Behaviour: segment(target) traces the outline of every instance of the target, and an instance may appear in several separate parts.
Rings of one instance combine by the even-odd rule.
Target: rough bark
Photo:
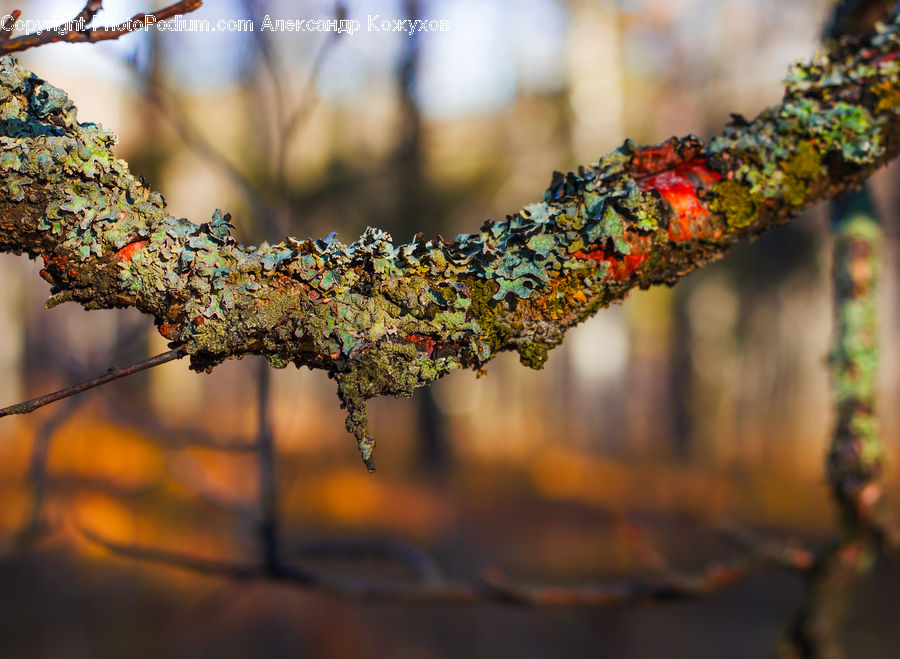
[[[326,370],[334,379],[364,460],[371,467],[373,444],[365,413],[365,400],[378,395],[406,395],[455,369],[480,367],[502,350],[516,350],[524,364],[539,369],[567,330],[636,287],[668,283],[725,252],[732,243],[788,221],[805,207],[854,187],[897,152],[900,102],[900,27],[895,9],[889,22],[868,39],[851,41],[790,70],[783,102],[750,121],[736,115],[722,134],[706,144],[691,136],[640,149],[631,140],[593,165],[565,175],[556,172],[543,200],[452,242],[416,235],[410,243],[394,246],[389,235],[371,228],[356,242],[288,239],[276,245],[240,246],[230,235],[229,216],[216,211],[210,222],[199,225],[168,215],[163,197],[137,178],[112,151],[116,136],[91,123],[77,123],[75,109],[64,93],[6,58],[0,59],[0,250],[44,258],[43,277],[53,284],[48,306],[75,300],[88,309],[132,306],[153,317],[161,334],[190,354],[193,369],[208,369],[230,357],[262,353],[274,367],[293,364]]]

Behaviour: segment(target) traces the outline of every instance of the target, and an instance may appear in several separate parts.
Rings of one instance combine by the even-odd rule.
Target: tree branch
[[[438,571],[420,573],[421,583],[396,585],[346,579],[332,579],[285,564],[246,563],[208,559],[163,549],[149,548],[112,541],[80,526],[77,531],[89,541],[120,557],[181,569],[203,575],[240,580],[272,580],[359,601],[411,604],[451,604],[460,605],[497,604],[530,607],[603,607],[624,605],[643,601],[685,599],[703,596],[734,584],[762,568],[773,564],[783,566],[788,550],[773,550],[769,544],[761,544],[728,561],[714,561],[694,572],[671,572],[653,579],[615,582],[569,587],[523,585],[507,578],[495,570],[490,571],[477,583],[446,581]],[[800,570],[809,568],[803,556],[790,568]]]
[[[180,348],[176,348],[119,369],[111,369],[106,373],[90,380],[73,386],[0,409],[0,418],[11,415],[22,414],[27,414],[41,407],[113,381],[184,357],[186,353]]]
[[[334,380],[364,460],[371,469],[374,441],[368,427],[364,401],[377,395],[406,395],[457,368],[478,368],[502,350],[516,350],[524,364],[539,369],[568,329],[637,287],[668,283],[724,253],[732,243],[784,223],[812,204],[855,187],[900,149],[900,27],[897,8],[880,32],[864,40],[844,40],[826,55],[790,70],[783,102],[749,121],[739,117],[708,145],[691,136],[640,149],[631,140],[590,167],[565,175],[556,173],[543,200],[452,242],[417,235],[411,243],[395,246],[387,234],[371,228],[355,243],[288,239],[276,245],[242,246],[230,236],[230,217],[217,211],[210,222],[198,226],[167,215],[163,198],[131,174],[111,150],[115,137],[93,124],[79,124],[66,94],[6,59],[0,61],[0,174],[0,250],[44,257],[43,275],[53,285],[50,305],[73,299],[89,309],[132,305],[154,318],[161,334],[189,353],[193,369],[209,369],[227,358],[262,353],[274,367],[294,365],[325,369]]]
[[[16,21],[21,14],[18,9],[10,15],[15,17],[12,22],[0,25],[0,32],[4,33],[0,41],[0,55],[5,55],[52,43],[91,43],[117,39],[130,32],[142,29],[149,24],[168,19],[195,11],[202,6],[202,0],[182,0],[153,13],[138,13],[118,26],[91,28],[87,27],[102,8],[102,0],[87,0],[83,8],[75,18],[67,23],[35,33],[28,34],[13,38],[11,36]]]

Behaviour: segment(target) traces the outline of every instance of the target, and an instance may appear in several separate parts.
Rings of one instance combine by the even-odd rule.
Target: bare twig
[[[13,38],[8,37],[0,43],[0,55],[9,54],[52,43],[92,43],[117,39],[130,32],[142,29],[149,24],[195,11],[202,6],[202,0],[182,0],[153,13],[140,12],[118,26],[89,28],[88,24],[92,22],[94,16],[101,8],[102,2],[98,0],[88,0],[84,7],[74,20],[40,32],[28,34]],[[11,32],[12,26],[3,25],[4,31]]]
[[[806,572],[814,568],[815,558],[813,551],[793,541],[783,542],[761,538],[747,529],[732,523],[727,523],[719,526],[717,530],[721,538],[746,552],[763,556],[773,564],[789,570],[801,572]]]
[[[648,580],[623,581],[572,587],[532,586],[512,581],[496,571],[489,571],[478,583],[439,581],[433,584],[384,584],[323,577],[284,563],[268,566],[257,563],[208,559],[168,550],[143,547],[109,540],[88,529],[78,528],[79,532],[88,540],[117,556],[190,571],[198,574],[241,580],[268,580],[285,583],[354,600],[388,602],[402,604],[450,604],[463,605],[498,604],[531,607],[597,607],[622,605],[644,601],[694,598],[725,588],[742,580],[754,572],[773,563],[766,553],[748,552],[727,561],[712,562],[697,571]]]
[[[110,369],[107,373],[91,380],[73,386],[0,409],[0,418],[11,415],[20,414],[28,414],[41,407],[124,377],[179,359],[185,356],[182,348],[177,348],[119,369]]]

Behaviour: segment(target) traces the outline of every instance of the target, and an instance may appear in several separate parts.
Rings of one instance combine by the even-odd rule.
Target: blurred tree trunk
[[[398,225],[406,236],[430,227],[421,227],[421,208],[432,195],[429,180],[425,173],[424,141],[422,119],[416,96],[416,86],[419,73],[421,40],[417,33],[404,40],[404,48],[397,77],[397,82],[400,101],[400,136],[394,158],[394,164],[397,173],[396,214]],[[445,474],[451,457],[446,418],[436,401],[432,388],[421,388],[415,393],[417,441],[417,459],[420,466],[433,474]],[[414,21],[422,17],[421,3],[417,0],[406,0],[404,7],[405,18]],[[428,219],[439,227],[442,223],[442,218],[431,214]]]

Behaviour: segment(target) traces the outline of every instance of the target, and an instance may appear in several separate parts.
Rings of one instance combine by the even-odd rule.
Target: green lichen
[[[548,346],[537,342],[528,341],[516,347],[520,357],[520,362],[527,367],[537,370],[542,369],[548,357]]]
[[[795,152],[784,161],[784,199],[790,206],[801,206],[809,198],[809,183],[821,178],[822,158],[810,144],[800,144]]]
[[[496,283],[490,280],[471,278],[466,282],[470,303],[470,315],[481,329],[481,338],[485,347],[482,351],[483,362],[488,360],[492,356],[506,349],[515,334],[515,329],[502,321],[502,316],[499,305],[494,296],[499,287]]]
[[[744,184],[728,180],[715,184],[712,188],[712,195],[709,201],[709,208],[713,212],[724,216],[727,227],[731,230],[743,229],[751,225],[757,217],[756,203],[748,187]]]

